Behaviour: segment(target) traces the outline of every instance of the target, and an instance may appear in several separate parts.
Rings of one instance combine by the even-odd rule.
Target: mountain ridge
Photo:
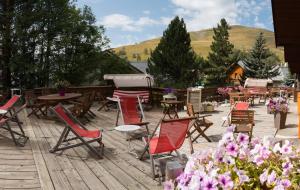
[[[235,48],[241,50],[248,51],[253,45],[257,36],[262,31],[267,42],[267,47],[271,48],[271,51],[278,55],[281,61],[284,61],[283,54],[283,48],[276,48],[275,43],[275,39],[274,32],[266,29],[245,26],[239,25],[233,25],[229,31],[230,36],[229,39],[234,45]],[[130,61],[145,61],[150,55],[150,51],[154,50],[159,42],[161,37],[147,40],[131,45],[127,45],[114,48],[115,52],[121,54],[120,52],[125,50],[127,59]],[[202,56],[206,58],[210,50],[210,46],[212,42],[213,30],[211,27],[211,29],[207,29],[196,31],[189,32],[191,39],[191,44],[193,49],[197,54]],[[141,59],[138,58],[138,53]]]

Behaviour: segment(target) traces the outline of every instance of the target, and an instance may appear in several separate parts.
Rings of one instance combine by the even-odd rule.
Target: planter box
[[[277,129],[281,129],[285,127],[286,120],[287,116],[287,113],[281,112],[278,112],[274,113],[274,127]]]

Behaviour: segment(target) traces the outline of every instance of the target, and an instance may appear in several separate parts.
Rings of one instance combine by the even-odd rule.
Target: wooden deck
[[[103,133],[103,141],[105,144],[104,159],[97,159],[83,147],[79,147],[67,150],[59,154],[55,154],[49,153],[49,149],[53,147],[61,133],[63,128],[62,124],[56,121],[50,120],[38,119],[33,116],[29,118],[26,117],[26,111],[24,111],[21,116],[24,123],[25,132],[31,138],[25,147],[16,147],[11,140],[4,137],[0,137],[0,189],[63,189],[93,189],[102,190],[109,189],[116,190],[128,189],[132,190],[137,189],[163,189],[150,176],[150,165],[149,160],[141,161],[135,158],[135,156],[128,153],[127,142],[124,135],[116,131],[106,131],[114,127],[116,112],[112,111],[107,112],[103,111],[100,112],[96,111],[97,117],[87,124],[89,129],[101,128],[105,130]],[[217,142],[226,129],[221,127],[222,117],[228,114],[229,107],[219,107],[217,112],[213,114],[212,120],[215,124],[212,128],[207,131],[209,136],[213,139],[213,143],[207,143],[204,139],[200,139],[194,146],[196,151],[205,148],[214,148]],[[265,135],[273,135],[275,131],[272,124],[273,120],[271,115],[266,114],[266,107],[262,105],[254,108],[256,111],[256,125],[254,131],[254,136],[261,137]],[[162,116],[161,110],[153,110],[150,112],[146,112],[146,119],[152,123],[150,127],[154,127]],[[296,107],[293,104],[287,122],[291,127],[297,123]],[[133,143],[136,149],[142,149],[144,144],[140,141],[134,141]],[[189,154],[189,147],[186,141],[181,151]],[[7,135],[6,133],[1,130],[1,134]]]

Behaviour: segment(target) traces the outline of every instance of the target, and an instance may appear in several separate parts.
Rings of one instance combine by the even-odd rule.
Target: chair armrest
[[[148,125],[150,123],[148,122],[139,122],[135,123],[130,123],[133,125],[137,125],[141,126]]]

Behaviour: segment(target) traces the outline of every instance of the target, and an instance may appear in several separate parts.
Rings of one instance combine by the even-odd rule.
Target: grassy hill
[[[235,48],[248,51],[253,45],[257,36],[261,32],[263,32],[265,37],[267,41],[267,45],[272,51],[278,55],[281,60],[283,60],[283,49],[275,48],[275,43],[274,32],[264,29],[248,27],[236,25],[231,27],[230,34],[230,41],[234,44]],[[125,50],[127,58],[131,61],[136,61],[136,58],[133,57],[134,54],[139,54],[143,62],[149,57],[150,51],[155,49],[155,48],[159,42],[160,38],[156,38],[138,43],[138,44],[123,46],[114,49],[117,53],[121,50]],[[213,31],[212,29],[190,32],[192,42],[192,46],[194,50],[197,54],[202,56],[207,57],[210,50],[210,46],[212,41]]]

